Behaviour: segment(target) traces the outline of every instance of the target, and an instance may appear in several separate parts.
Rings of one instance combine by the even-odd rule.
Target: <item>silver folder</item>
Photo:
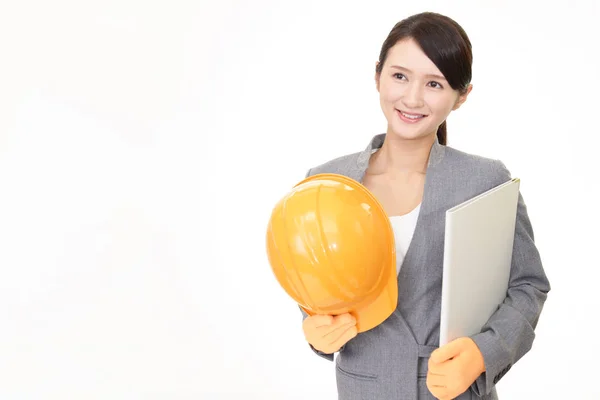
[[[509,283],[520,183],[519,178],[514,178],[446,211],[440,334],[440,347],[457,338],[479,333],[487,321],[505,299]]]

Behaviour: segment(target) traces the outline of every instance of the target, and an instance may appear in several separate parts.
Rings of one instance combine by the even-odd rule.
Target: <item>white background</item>
[[[466,105],[448,119],[450,146],[504,161],[521,183],[552,289],[538,327],[534,348],[497,385],[502,399],[598,399],[598,289],[599,119],[598,2],[570,0],[557,3],[522,1],[419,2],[277,1],[66,1],[40,2],[1,0],[0,17],[0,399],[336,399],[334,365],[312,354],[303,340],[300,312],[276,283],[266,259],[264,235],[272,205],[313,166],[343,154],[363,150],[372,136],[386,130],[372,75],[381,44],[394,23],[410,14],[431,9],[456,19],[467,31],[474,45],[474,89]]]

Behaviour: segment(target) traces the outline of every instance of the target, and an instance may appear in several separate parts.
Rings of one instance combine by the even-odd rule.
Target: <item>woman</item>
[[[470,399],[474,398],[497,399],[495,385],[532,346],[535,328],[550,287],[534,243],[532,229],[523,198],[519,196],[510,287],[505,300],[478,335],[458,339],[438,349],[445,210],[510,179],[510,174],[502,162],[462,152],[446,146],[446,117],[463,104],[471,91],[471,44],[463,29],[450,18],[434,13],[420,13],[397,23],[383,44],[376,68],[375,80],[382,110],[388,122],[387,133],[373,137],[364,151],[340,157],[311,169],[307,174],[334,173],[346,175],[364,184],[379,200],[392,220],[397,242],[399,299],[396,312],[376,328],[358,335],[351,315],[309,317],[304,313],[303,328],[305,337],[316,353],[330,360],[337,351],[336,374],[339,400]]]

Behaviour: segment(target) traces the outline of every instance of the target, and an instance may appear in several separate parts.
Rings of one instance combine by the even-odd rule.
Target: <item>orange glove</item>
[[[306,339],[315,349],[327,354],[331,354],[336,352],[345,344],[357,335],[356,322],[354,317],[347,313],[336,316],[320,315],[310,316],[304,319],[303,324],[304,335]]]
[[[483,357],[479,349],[473,340],[467,337],[461,337],[435,350],[431,355],[428,365],[427,386],[432,395],[441,400],[449,400],[457,397],[468,389],[472,384],[485,370],[485,366]]]

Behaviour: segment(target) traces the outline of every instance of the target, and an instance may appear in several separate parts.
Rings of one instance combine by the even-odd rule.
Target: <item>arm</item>
[[[512,366],[531,349],[535,336],[535,329],[549,291],[550,285],[543,268],[539,254],[534,242],[534,235],[522,195],[519,194],[510,280],[507,295],[504,301],[484,326],[481,332],[471,337],[477,345],[483,356],[485,365],[485,372],[474,382],[472,387],[477,395],[482,396],[490,393],[495,384],[505,375]],[[499,162],[504,181],[510,179],[510,174],[503,163]]]

